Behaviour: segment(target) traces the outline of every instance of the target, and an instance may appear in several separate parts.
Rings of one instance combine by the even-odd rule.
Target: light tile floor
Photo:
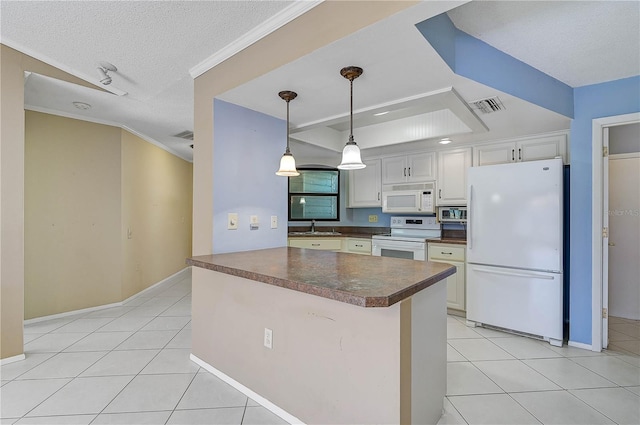
[[[608,350],[598,353],[567,346],[555,347],[545,342],[488,329],[467,327],[463,318],[451,316],[447,317],[448,334],[447,396],[445,404],[445,414],[438,424],[640,424],[640,357],[637,350],[640,339],[640,322],[610,317],[610,336],[613,334]]]
[[[190,360],[191,336],[191,278],[176,283],[160,285],[119,307],[25,325],[25,360],[1,366],[0,424],[286,424],[280,418],[197,365]]]
[[[0,372],[1,424],[285,424],[281,419],[189,360],[191,341],[190,323],[191,281],[186,279],[177,283],[161,285],[119,307],[32,324],[25,327],[26,360],[2,366]],[[640,322],[610,317],[610,348],[601,354],[566,346],[560,348],[538,341],[488,329],[467,327],[463,318],[449,316],[447,320],[448,342],[448,384],[444,415],[439,424],[640,424]]]

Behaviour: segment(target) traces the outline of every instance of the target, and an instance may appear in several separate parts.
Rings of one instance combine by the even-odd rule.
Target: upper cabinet
[[[393,184],[402,183],[431,181],[436,179],[436,152],[425,152],[402,156],[387,157],[382,159],[382,184]]]
[[[363,160],[366,168],[358,170],[353,170],[349,171],[348,180],[348,208],[373,207],[381,207],[381,159]]]
[[[466,205],[467,201],[466,193],[467,171],[472,164],[472,148],[460,148],[440,151],[438,153],[437,205]]]
[[[518,141],[476,146],[474,150],[474,157],[473,162],[477,166],[539,160],[544,159],[549,159],[561,156],[566,164],[566,135],[561,134],[552,136],[519,140]]]

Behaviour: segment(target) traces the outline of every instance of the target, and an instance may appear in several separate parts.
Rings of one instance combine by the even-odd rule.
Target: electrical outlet
[[[267,348],[272,349],[273,337],[273,332],[271,329],[265,328],[264,331],[264,346]]]
[[[368,221],[371,223],[377,223],[378,221],[378,215],[369,215],[368,217]]]
[[[231,230],[237,230],[238,228],[238,213],[228,213],[228,229]]]
[[[271,229],[277,229],[278,225],[278,221],[277,216],[271,216]]]

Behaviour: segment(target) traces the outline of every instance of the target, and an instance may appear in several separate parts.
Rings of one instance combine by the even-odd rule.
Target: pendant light
[[[341,69],[340,73],[342,76],[350,81],[350,133],[348,141],[343,150],[341,164],[336,168],[346,170],[353,170],[365,168],[367,166],[362,162],[361,157],[360,150],[354,140],[353,133],[353,80],[359,77],[363,72],[362,68],[354,66],[350,66]]]
[[[297,170],[295,164],[295,160],[293,156],[290,151],[289,144],[289,102],[297,97],[297,93],[290,91],[282,91],[277,94],[286,101],[287,105],[287,122],[286,120],[287,127],[286,148],[285,152],[282,157],[280,163],[280,168],[275,174],[279,176],[297,176],[300,174]]]

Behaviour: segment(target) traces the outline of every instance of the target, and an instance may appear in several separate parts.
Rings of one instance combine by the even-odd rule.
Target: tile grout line
[[[156,358],[157,358],[170,342],[173,338],[165,344],[166,345],[159,349],[153,349],[158,351],[140,370],[139,372],[135,374],[132,378],[103,408],[96,416],[91,422],[90,424],[94,422],[97,417],[104,413],[107,408],[128,386],[135,378],[141,375],[143,370]],[[123,350],[116,350],[120,345],[139,332],[142,332],[142,328],[132,332],[132,335],[126,339],[120,344],[115,347],[109,352],[119,351]],[[175,408],[184,395],[184,392],[180,399],[176,405],[169,415],[165,423],[166,424],[175,410]],[[155,315],[150,321],[146,323],[143,327],[147,325],[151,322],[156,318],[160,317],[159,315]],[[192,379],[187,387],[188,388],[197,374],[197,370]],[[176,334],[177,337],[177,334],[188,325],[186,323]],[[149,301],[153,299],[157,297],[152,297]],[[166,289],[170,289],[173,285],[172,286]],[[172,305],[167,308],[170,308],[173,304]],[[114,376],[113,374],[109,376]],[[120,411],[116,413],[121,413]]]
[[[74,352],[67,352],[70,353],[105,352],[105,354],[81,371],[79,374],[74,377],[68,378],[43,378],[46,379],[69,379],[69,381],[20,417],[18,421],[28,416],[28,414],[48,400],[64,388],[79,378],[81,374],[85,372],[94,365],[112,352],[117,351],[116,348],[137,333],[141,331],[141,328],[135,331],[132,331],[132,335],[110,350],[97,350]],[[63,348],[52,356],[19,375],[12,380],[18,380],[18,378],[34,368],[51,360],[61,354],[68,353],[64,351],[74,345],[88,337],[90,334],[98,333],[97,331],[117,319],[127,314],[128,313],[123,313],[122,315],[115,317],[100,327],[89,332],[85,336],[71,344]],[[188,321],[163,348],[159,349],[155,356],[135,375],[133,375],[129,381],[99,413],[95,417],[91,422],[92,423],[115,399],[142,371],[152,361],[160,354],[179,332],[187,326]],[[53,329],[42,335],[53,334],[56,329],[57,330],[78,320],[85,318],[89,313],[81,315],[67,323]],[[160,316],[160,314],[168,309],[187,296],[185,295],[169,306],[159,314],[153,317],[149,322]],[[105,375],[103,376],[95,376],[98,377],[129,376],[131,375]],[[167,290],[174,286],[174,284],[166,289]],[[150,301],[157,297],[157,296],[150,299]],[[64,415],[53,415],[56,416],[66,416]],[[75,414],[71,416],[76,416],[80,414]]]

